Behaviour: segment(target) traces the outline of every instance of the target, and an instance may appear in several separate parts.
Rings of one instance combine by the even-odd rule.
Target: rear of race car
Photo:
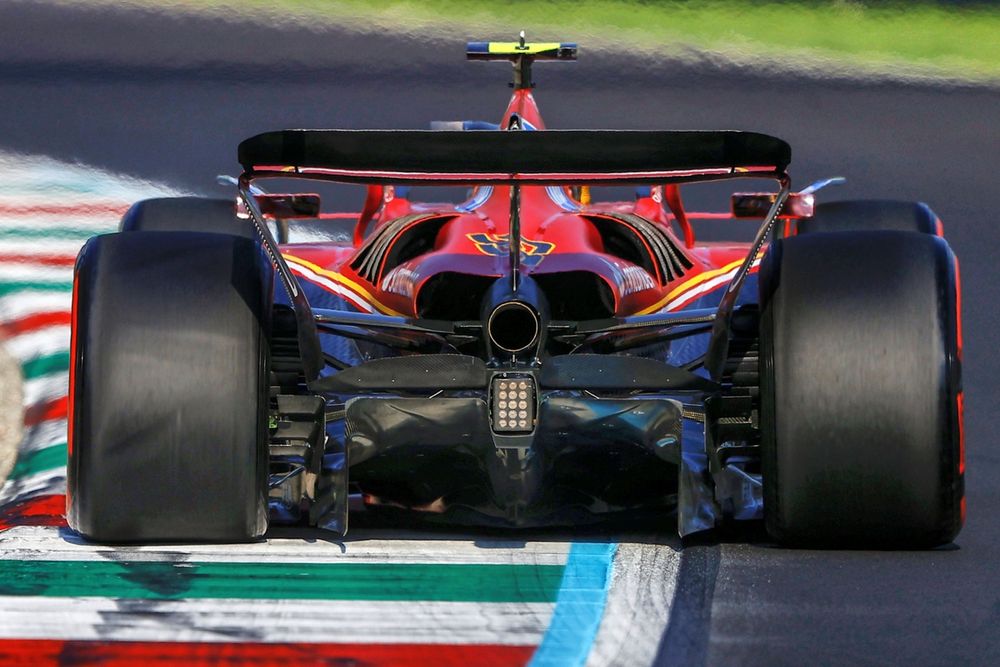
[[[241,143],[237,204],[233,210],[210,200],[141,205],[124,218],[121,233],[93,239],[80,254],[75,286],[68,510],[71,526],[89,538],[111,542],[259,539],[270,522],[311,524],[343,535],[354,497],[369,508],[455,523],[517,527],[563,525],[676,509],[676,529],[681,535],[712,528],[724,518],[764,519],[772,536],[785,543],[932,545],[953,539],[964,517],[961,364],[957,263],[923,206],[819,206],[809,224],[795,225],[814,211],[812,192],[791,193],[788,144],[768,135],[740,132],[524,131],[542,127],[531,93],[530,64],[535,57],[572,58],[574,45],[485,45],[469,53],[514,62],[514,95],[499,132],[291,130],[265,133]],[[779,192],[738,199],[742,212],[762,219],[754,239],[691,279],[664,280],[654,305],[622,313],[619,300],[599,319],[568,318],[525,261],[523,227],[528,191],[555,187],[564,197],[595,184],[657,187],[685,235],[658,247],[664,262],[695,243],[676,188],[683,183],[741,178],[773,178]],[[354,229],[354,247],[335,250],[339,262],[323,268],[284,256],[270,225],[276,215],[315,214],[315,196],[264,195],[259,181],[292,178],[368,185],[370,195],[409,185],[465,185],[506,196],[501,224],[484,237],[493,252],[476,260],[491,271],[465,290],[460,273],[448,278],[448,294],[474,293],[471,317],[435,319],[378,308],[349,308],[314,287],[322,281],[350,286],[365,299],[384,288],[380,273],[397,233],[426,214],[372,222],[385,200],[369,197]],[[684,359],[640,354],[643,346],[682,343],[690,352]],[[887,304],[871,285],[897,284],[897,299]],[[844,256],[854,258],[853,275],[839,271]],[[579,297],[561,285],[559,300]],[[888,357],[885,341],[899,342]]]

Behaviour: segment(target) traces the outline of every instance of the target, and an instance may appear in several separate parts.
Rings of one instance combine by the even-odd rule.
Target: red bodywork
[[[731,217],[724,214],[694,214],[683,212],[678,185],[654,186],[649,195],[629,202],[584,204],[571,198],[568,186],[522,185],[521,194],[522,271],[534,277],[570,272],[586,272],[600,277],[613,298],[612,317],[680,309],[706,291],[725,285],[750,248],[746,243],[695,243],[689,219]],[[361,310],[414,317],[426,316],[419,296],[429,280],[442,273],[498,278],[505,274],[510,215],[510,185],[478,186],[472,197],[483,201],[472,210],[417,203],[396,195],[394,186],[372,185],[359,215],[353,246],[325,243],[284,245],[281,250],[294,273],[341,296]],[[595,222],[629,227],[620,214],[635,214],[665,229],[687,267],[678,275],[667,275],[608,252]],[[388,258],[413,228],[430,223],[435,226],[433,246],[412,259],[398,264],[382,261],[374,275],[357,270],[359,258],[384,225],[408,218],[413,219],[395,232],[384,254]],[[514,116],[540,130],[545,126],[530,89],[516,89],[500,123],[506,128]],[[343,213],[324,217],[344,217]],[[643,244],[642,235],[633,234]]]

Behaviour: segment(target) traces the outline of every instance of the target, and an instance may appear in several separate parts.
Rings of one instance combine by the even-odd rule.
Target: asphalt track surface
[[[968,88],[786,78],[703,63],[687,65],[632,61],[622,55],[588,53],[584,43],[576,66],[538,66],[538,98],[550,127],[750,129],[781,135],[793,145],[792,173],[798,184],[836,174],[850,179],[831,198],[898,198],[926,200],[945,221],[947,237],[961,260],[964,316],[968,518],[954,546],[927,552],[778,550],[756,531],[711,537],[684,546],[668,628],[657,645],[661,664],[997,664],[1000,660],[1000,521],[1000,449],[994,439],[1000,365],[995,254],[1000,248],[995,182],[1000,171],[1000,91]],[[487,35],[378,36],[287,27],[263,27],[237,20],[174,18],[137,12],[111,13],[4,2],[0,9],[0,149],[48,155],[165,182],[180,188],[212,193],[215,174],[236,172],[235,144],[252,133],[282,127],[424,127],[434,119],[497,118],[507,97],[502,67],[462,62],[463,39],[506,37]],[[658,576],[654,546],[642,576],[652,583]]]

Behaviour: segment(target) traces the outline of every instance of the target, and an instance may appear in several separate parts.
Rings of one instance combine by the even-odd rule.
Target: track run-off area
[[[24,428],[15,463],[0,493],[0,663],[38,664],[96,660],[127,662],[157,656],[181,663],[227,661],[366,664],[517,665],[601,664],[620,658],[649,663],[667,621],[667,603],[657,617],[629,623],[628,607],[649,594],[663,601],[663,585],[644,591],[641,571],[612,568],[617,549],[643,549],[642,545],[620,545],[614,540],[513,539],[390,532],[361,528],[341,542],[319,531],[274,530],[265,542],[243,545],[174,545],[163,547],[110,547],[87,544],[66,527],[64,520],[70,306],[73,264],[79,247],[91,235],[112,230],[131,200],[171,194],[169,189],[49,159],[0,155],[0,178],[10,189],[0,199],[0,333],[23,375]],[[663,552],[679,559],[677,548]]]

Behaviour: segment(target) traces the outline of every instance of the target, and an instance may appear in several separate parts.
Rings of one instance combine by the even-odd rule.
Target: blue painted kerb
[[[551,622],[541,643],[529,663],[530,667],[539,667],[583,665],[589,654],[602,618],[611,581],[613,558],[618,544],[600,543],[574,543],[570,550]]]

